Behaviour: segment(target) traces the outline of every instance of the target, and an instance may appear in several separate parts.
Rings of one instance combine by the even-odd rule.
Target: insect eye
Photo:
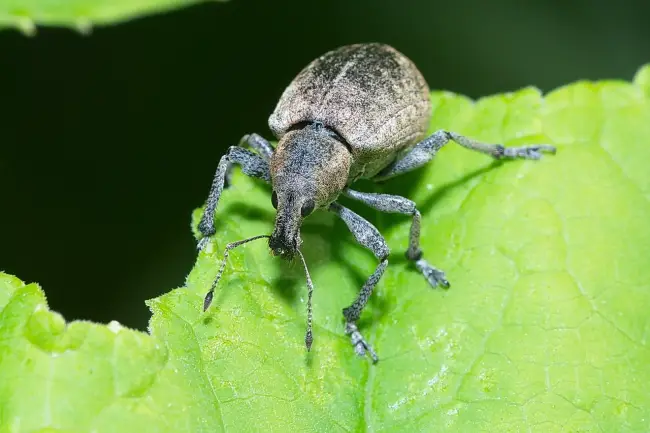
[[[310,199],[308,201],[304,203],[301,209],[301,217],[305,217],[312,213],[314,209],[315,205],[314,201]]]
[[[272,206],[276,209],[277,209],[278,203],[277,193],[274,191],[273,191],[271,199]]]

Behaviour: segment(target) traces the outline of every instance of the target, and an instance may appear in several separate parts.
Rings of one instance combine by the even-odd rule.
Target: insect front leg
[[[374,179],[378,181],[387,179],[411,171],[424,165],[430,161],[442,147],[450,141],[453,141],[468,149],[489,155],[496,159],[540,159],[543,152],[556,153],[556,147],[544,144],[515,147],[506,147],[500,144],[490,144],[479,142],[456,133],[443,130],[439,130],[420,142],[402,157],[381,171]]]
[[[430,264],[422,258],[423,254],[420,245],[421,213],[417,210],[415,202],[403,197],[395,195],[372,193],[367,193],[346,189],[343,193],[349,197],[362,202],[371,207],[382,212],[403,214],[412,216],[412,221],[409,238],[409,246],[406,252],[406,256],[410,261],[414,262],[416,267],[433,287],[440,286],[448,288],[450,285],[446,278],[445,273]]]
[[[269,141],[258,134],[252,133],[243,136],[240,140],[238,146],[243,147],[247,145],[266,161],[269,162],[273,152],[273,148]],[[225,181],[225,187],[227,188],[231,183],[231,178],[233,166],[232,163],[226,168]]]
[[[332,203],[328,209],[338,215],[346,224],[358,242],[363,246],[370,249],[380,262],[375,270],[362,287],[359,294],[353,303],[342,311],[346,321],[345,331],[350,337],[356,353],[362,357],[367,351],[375,364],[379,359],[376,353],[359,331],[356,324],[374,289],[384,272],[388,264],[389,249],[383,237],[371,223],[352,211],[336,203]]]
[[[264,180],[270,183],[270,172],[268,162],[260,156],[246,149],[232,145],[221,159],[216,171],[202,217],[198,227],[202,237],[198,244],[199,251],[207,244],[209,237],[215,233],[214,222],[214,213],[218,204],[220,196],[222,192],[227,171],[231,164],[237,164],[241,166],[242,170],[246,175]]]
[[[248,146],[255,150],[266,162],[270,161],[271,156],[273,152],[273,148],[269,141],[264,138],[258,134],[252,133],[253,134],[248,134],[242,137],[239,145],[243,147],[243,144],[248,144]]]

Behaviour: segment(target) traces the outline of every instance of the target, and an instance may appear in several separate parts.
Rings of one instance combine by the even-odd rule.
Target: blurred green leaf
[[[47,309],[41,289],[5,275],[0,280],[0,431],[94,431],[98,432],[337,431],[644,432],[650,423],[649,370],[650,234],[650,65],[639,72],[635,82],[580,82],[557,90],[543,98],[535,88],[473,101],[445,92],[432,93],[435,108],[431,130],[446,128],[484,140],[512,145],[544,141],[558,145],[558,154],[539,161],[515,161],[498,164],[450,143],[428,167],[382,186],[383,191],[406,194],[417,201],[423,214],[423,243],[427,259],[446,271],[453,287],[447,291],[433,289],[402,259],[409,228],[409,218],[383,215],[352,205],[381,229],[392,248],[391,263],[362,318],[361,327],[382,358],[377,366],[355,356],[344,332],[341,309],[349,304],[376,264],[373,256],[354,243],[343,223],[323,212],[308,218],[303,229],[304,249],[314,282],[315,339],[311,354],[304,351],[305,289],[301,267],[269,256],[264,240],[233,251],[209,312],[201,313],[202,297],[210,286],[226,243],[246,236],[271,232],[274,214],[268,189],[236,172],[233,187],[225,191],[217,213],[218,237],[198,258],[185,286],[148,302],[152,310],[151,336],[112,324],[69,323]]]
[[[151,14],[158,13],[195,4],[211,1],[227,1],[225,0],[1,0],[0,5],[0,27],[14,27],[29,35],[33,35],[36,31],[36,25],[43,25],[68,27],[76,29],[83,33],[88,33],[93,26],[111,24]]]

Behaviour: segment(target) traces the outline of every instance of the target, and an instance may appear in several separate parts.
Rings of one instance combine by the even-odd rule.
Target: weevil
[[[291,260],[298,253],[305,269],[309,291],[307,329],[305,343],[309,351],[313,339],[311,327],[311,297],[313,286],[300,248],[301,244],[300,230],[303,220],[318,209],[332,212],[342,219],[358,243],[372,251],[379,263],[362,287],[356,299],[343,310],[345,330],[357,355],[364,356],[367,352],[375,363],[379,357],[357,327],[357,322],[373,291],[388,266],[389,249],[380,232],[367,220],[337,202],[341,195],[360,201],[379,211],[409,215],[412,219],[406,257],[432,286],[450,287],[444,272],[426,261],[420,246],[421,215],[413,201],[397,195],[363,192],[352,189],[353,183],[360,179],[383,181],[419,168],[429,162],[443,146],[452,141],[470,150],[481,152],[496,159],[540,159],[544,152],[555,153],[555,147],[543,144],[514,147],[483,143],[450,131],[440,130],[427,136],[432,108],[427,82],[411,60],[390,46],[377,43],[344,46],[326,53],[306,66],[285,89],[268,120],[269,127],[277,140],[276,148],[258,134],[245,135],[239,146],[232,146],[220,160],[199,225],[201,250],[214,231],[214,215],[226,178],[233,164],[238,164],[246,175],[263,180],[272,186],[271,204],[277,210],[272,235],[262,235],[228,244],[218,275],[204,301],[204,311],[208,308],[230,249],[256,239],[267,238],[272,255]]]

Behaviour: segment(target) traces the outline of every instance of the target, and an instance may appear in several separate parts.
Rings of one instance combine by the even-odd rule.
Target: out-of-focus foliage
[[[89,32],[93,26],[114,23],[154,13],[165,11],[208,1],[227,1],[225,0],[1,0],[0,5],[0,27],[14,27],[29,35],[34,35],[37,25],[60,26],[74,28],[84,33]]]

